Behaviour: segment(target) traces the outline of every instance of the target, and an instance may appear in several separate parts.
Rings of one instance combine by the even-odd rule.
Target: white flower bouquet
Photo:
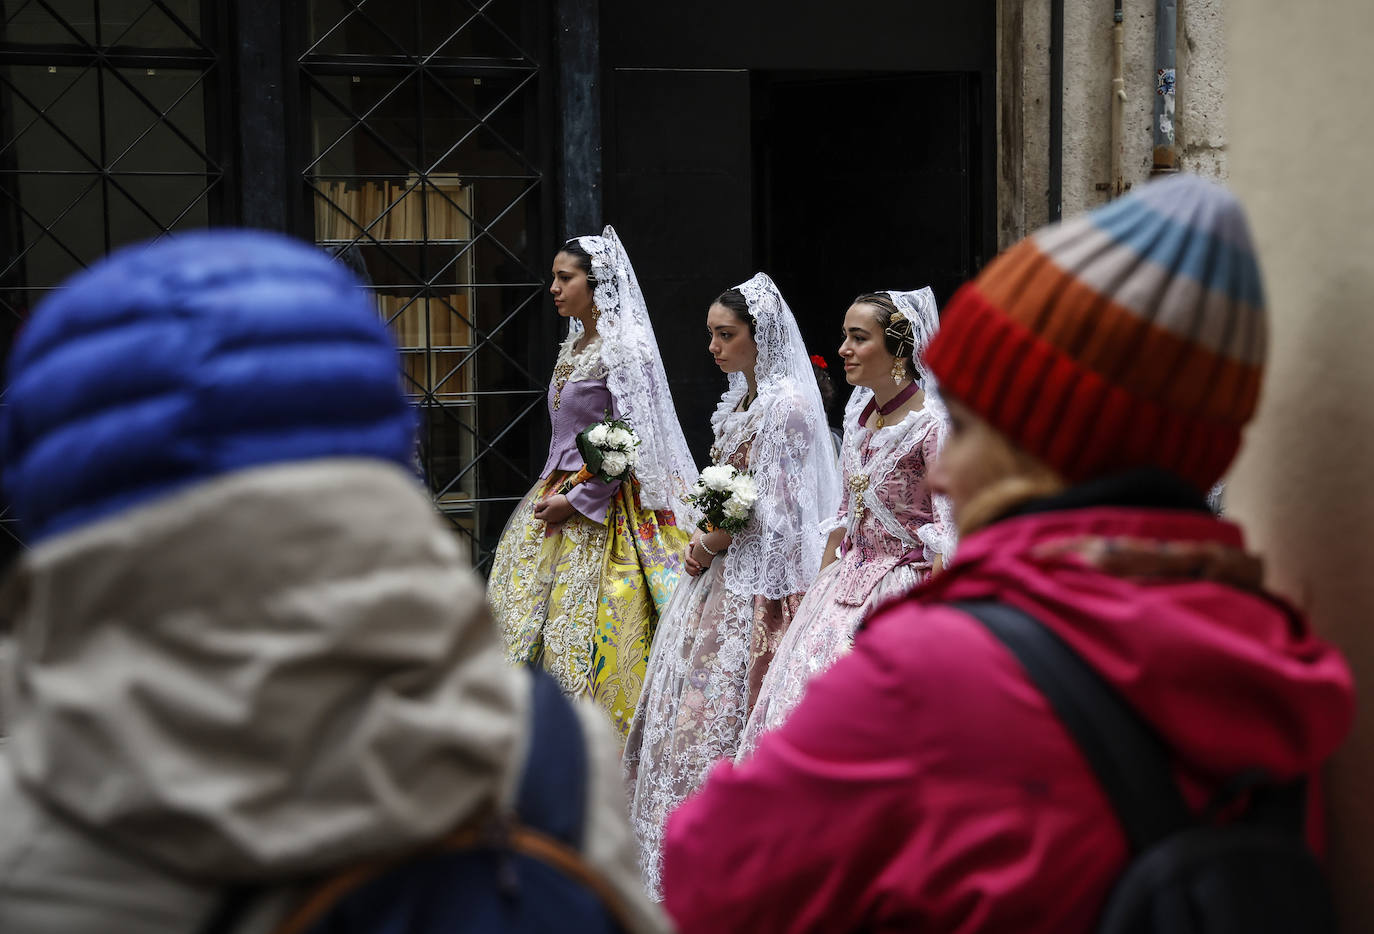
[[[720,529],[734,534],[745,528],[757,498],[757,489],[752,474],[739,471],[730,464],[706,466],[687,499],[700,508],[704,516],[697,526],[704,532]]]
[[[578,434],[576,441],[577,447],[584,460],[584,465],[574,477],[567,479],[558,492],[566,494],[575,486],[594,478],[609,482],[627,479],[637,465],[640,440],[626,420],[610,418],[608,411],[603,420],[589,426]]]

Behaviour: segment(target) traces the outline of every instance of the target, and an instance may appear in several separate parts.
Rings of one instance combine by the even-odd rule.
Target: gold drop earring
[[[897,357],[894,361],[891,371],[892,378],[895,384],[899,385],[906,376],[906,369],[905,358]]]

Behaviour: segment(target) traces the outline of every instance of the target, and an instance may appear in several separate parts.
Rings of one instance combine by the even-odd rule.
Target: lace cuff
[[[923,545],[926,559],[933,562],[935,554],[939,554],[947,565],[952,558],[957,546],[958,538],[957,531],[952,520],[952,510],[947,498],[940,495],[932,495],[933,521],[922,526],[917,531],[917,535]]]
[[[948,536],[940,529],[936,523],[928,523],[917,529],[917,536],[922,544],[924,557],[927,562],[934,562],[936,555],[947,557],[946,550],[949,546]]]
[[[848,518],[846,513],[841,515],[820,523],[819,528],[820,533],[823,537],[828,536],[836,529],[846,528],[848,524]]]

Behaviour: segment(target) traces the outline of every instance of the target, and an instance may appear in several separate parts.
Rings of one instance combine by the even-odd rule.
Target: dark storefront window
[[[530,345],[549,330],[539,319],[543,308],[541,205],[545,196],[539,144],[542,130],[539,5],[519,2],[394,2],[384,5],[318,0],[308,5],[307,49],[300,57],[307,143],[303,171],[315,239],[362,275],[401,346],[403,380],[420,413],[420,461],[441,512],[471,540],[477,565],[484,566],[514,502],[531,482],[531,430],[542,416],[546,357]]]
[[[171,230],[202,226],[219,220],[224,174],[217,121],[223,101],[221,67],[215,49],[220,30],[215,4],[198,0],[0,0],[0,352],[6,352],[21,321],[46,291],[120,245],[156,237]],[[0,560],[18,544],[7,514],[0,514]]]
[[[552,241],[540,222],[552,210],[543,167],[549,108],[543,68],[548,10],[535,0],[353,2],[349,0],[291,0],[261,9],[248,0],[0,0],[0,355],[33,305],[66,277],[123,244],[207,224],[244,222],[286,227],[337,255],[363,277],[403,348],[398,371],[419,410],[419,458],[440,510],[472,541],[475,560],[482,564],[542,457],[542,397],[554,329],[543,305],[544,258]],[[18,546],[14,526],[0,505],[0,563]],[[267,26],[255,10],[281,17]],[[273,57],[282,45],[291,50],[285,61]]]

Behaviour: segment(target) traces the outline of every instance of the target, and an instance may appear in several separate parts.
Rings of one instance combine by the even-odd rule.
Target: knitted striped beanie
[[[1047,227],[1009,248],[953,296],[925,356],[944,393],[971,407],[1019,446],[1075,481],[1146,465],[1166,469],[1205,491],[1220,478],[1238,450],[1241,430],[1255,410],[1266,345],[1264,301],[1256,257],[1240,203],[1222,187],[1193,176],[1181,175],[1145,185],[1132,194],[1065,223]]]

